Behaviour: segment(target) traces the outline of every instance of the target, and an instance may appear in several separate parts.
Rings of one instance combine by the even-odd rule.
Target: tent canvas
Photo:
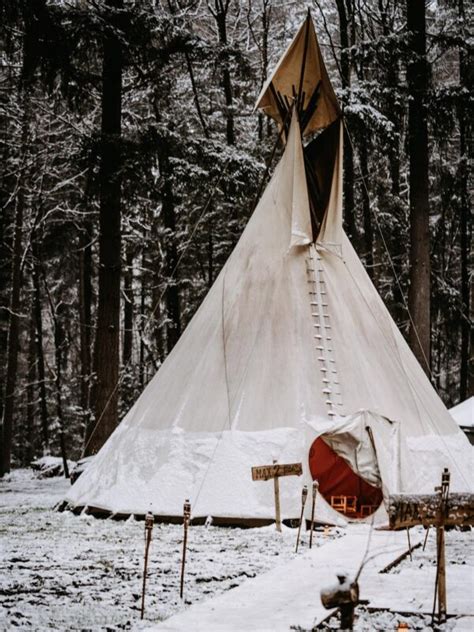
[[[260,201],[235,248],[206,297],[170,355],[91,464],[65,497],[70,506],[94,508],[121,514],[143,514],[150,510],[158,516],[179,518],[185,497],[191,500],[194,518],[212,517],[223,522],[236,523],[273,520],[273,485],[252,482],[251,467],[273,462],[303,462],[303,482],[310,484],[309,452],[314,440],[321,436],[365,480],[381,487],[385,501],[390,493],[432,492],[445,466],[451,470],[453,491],[472,491],[472,449],[449,414],[399,332],[342,228],[342,123],[335,108],[325,131],[305,148],[300,127],[302,110],[295,99],[284,152]],[[280,481],[282,518],[298,517],[302,479],[289,476]],[[322,498],[317,503],[316,518],[324,523],[345,524],[345,519]],[[315,201],[307,165],[316,165],[316,179],[326,173],[327,194]],[[321,146],[331,154],[330,168],[307,160],[305,152]],[[300,48],[290,46],[286,55],[302,55]],[[325,98],[315,106],[326,108]],[[384,519],[384,506],[376,514]],[[280,81],[281,91],[291,89]]]
[[[474,396],[471,397],[461,402],[449,409],[451,415],[460,427],[473,428],[474,430]]]

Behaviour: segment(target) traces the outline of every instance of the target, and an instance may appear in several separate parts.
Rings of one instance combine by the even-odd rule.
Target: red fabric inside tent
[[[383,497],[381,490],[371,485],[358,476],[340,456],[319,437],[313,443],[309,452],[309,465],[312,478],[319,482],[319,491],[330,504],[332,496],[357,496],[357,509],[360,511],[361,505],[370,505],[377,508],[382,501]]]

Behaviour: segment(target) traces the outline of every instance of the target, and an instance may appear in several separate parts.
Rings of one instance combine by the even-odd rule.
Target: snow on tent
[[[461,402],[449,409],[451,415],[464,433],[466,434],[471,444],[474,444],[474,396],[471,397]]]
[[[212,516],[216,522],[234,524],[265,524],[274,518],[273,484],[252,481],[251,467],[264,464],[302,462],[304,479],[293,476],[280,479],[282,519],[293,519],[299,515],[302,483],[319,478],[321,494],[315,509],[318,521],[342,524],[349,518],[330,506],[335,497],[353,498],[354,518],[375,511],[384,520],[384,506],[390,493],[432,493],[444,467],[451,469],[452,491],[472,491],[471,448],[410,351],[342,229],[342,115],[326,71],[311,19],[309,15],[261,92],[257,105],[277,121],[286,142],[283,156],[231,256],[177,344],[148,386],[84,473],[72,487],[66,499],[70,507],[121,514],[144,514],[149,510],[166,519],[180,518],[184,499],[190,498],[194,520]]]

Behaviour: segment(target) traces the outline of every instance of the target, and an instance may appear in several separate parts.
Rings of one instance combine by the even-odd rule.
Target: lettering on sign
[[[428,495],[392,495],[389,499],[389,506],[390,528],[395,529],[409,528],[416,525],[433,526],[440,524],[447,526],[474,526],[474,494],[468,493],[450,493],[440,509],[439,495],[434,494]]]
[[[302,475],[302,463],[294,463],[290,464],[277,464],[252,467],[252,481],[265,481],[274,478],[284,476],[295,475],[299,476]]]

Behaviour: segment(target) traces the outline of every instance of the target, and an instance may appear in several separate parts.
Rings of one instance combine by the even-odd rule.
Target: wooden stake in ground
[[[183,599],[184,589],[184,577],[186,557],[187,537],[191,513],[191,507],[190,503],[188,499],[186,499],[183,509],[183,523],[184,531],[183,540],[182,561],[181,568],[180,591],[180,598]]]
[[[313,481],[312,490],[312,500],[311,519],[310,538],[309,543],[309,547],[311,550],[312,546],[312,545],[314,525],[315,509],[317,493],[319,486],[319,485],[318,481]]]
[[[308,492],[307,485],[303,486],[302,494],[301,503],[302,501],[300,520],[297,534],[297,538],[295,552],[299,551],[298,550],[300,538],[301,528],[303,522],[304,516],[304,509],[307,497]]]
[[[445,563],[445,526],[474,526],[474,493],[449,493],[450,479],[449,469],[445,468],[442,475],[441,485],[435,488],[435,494],[413,495],[392,495],[389,499],[389,508],[390,528],[395,529],[408,528],[420,524],[427,528],[435,525],[437,534],[437,569],[433,604],[432,623],[434,622],[437,604],[438,602],[438,623],[445,622],[447,615],[446,580]],[[428,535],[428,530],[425,537],[425,545]]]
[[[412,550],[410,538],[409,527],[406,528],[406,529],[408,544],[408,549],[409,553],[410,561],[413,561],[412,554]]]
[[[434,623],[434,619],[436,607],[436,600],[438,600],[438,624],[445,622],[447,618],[446,578],[445,557],[445,522],[449,497],[450,475],[449,470],[445,468],[442,475],[441,486],[435,488],[435,492],[439,493],[439,519],[436,528],[437,558],[437,572],[435,584],[435,591],[432,616],[432,624]]]
[[[274,479],[275,514],[276,530],[281,532],[281,515],[280,508],[279,485],[279,476],[298,475],[299,477],[302,473],[302,463],[284,464],[278,464],[276,460],[273,460],[273,465],[260,466],[252,467],[252,481],[266,481],[272,478]]]
[[[146,585],[147,573],[148,561],[149,547],[151,542],[153,525],[154,523],[154,517],[152,513],[148,512],[145,518],[145,547],[144,564],[143,581],[142,590],[141,613],[141,619],[144,619],[145,599]]]
[[[274,492],[275,510],[275,514],[276,530],[281,532],[281,510],[280,506],[279,485],[279,477],[275,475],[274,480]],[[277,464],[276,460],[273,460],[273,464]]]

